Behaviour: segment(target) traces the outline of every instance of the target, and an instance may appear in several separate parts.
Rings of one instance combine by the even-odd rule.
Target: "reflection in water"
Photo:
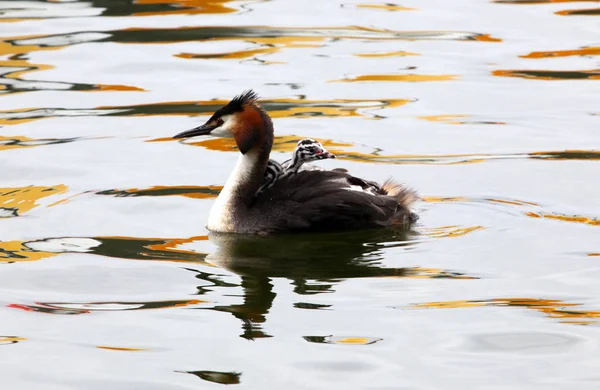
[[[367,345],[374,344],[379,341],[384,340],[380,338],[368,337],[335,337],[331,335],[329,336],[305,336],[303,337],[306,341],[314,343],[330,344],[353,345]]]
[[[107,195],[119,197],[157,196],[183,196],[193,198],[216,198],[221,190],[223,186],[155,186],[143,189],[131,188],[133,189],[119,190],[113,189],[96,192],[97,195]]]
[[[507,307],[522,307],[535,310],[544,313],[551,318],[558,318],[563,319],[559,322],[574,324],[580,324],[584,325],[597,323],[600,318],[600,312],[593,311],[573,310],[563,309],[566,307],[571,307],[580,306],[580,304],[568,303],[558,300],[552,300],[529,298],[495,298],[497,299],[481,300],[449,301],[437,302],[432,302],[412,305],[413,308],[464,308],[488,306]]]
[[[445,115],[438,115],[420,116],[416,118],[420,119],[435,122],[441,122],[447,124],[484,124],[503,125],[507,123],[499,121],[464,119],[462,118],[467,118],[471,117],[470,115],[458,114],[447,114]]]
[[[540,212],[536,213],[532,212],[528,212],[524,214],[533,218],[543,218],[571,222],[581,223],[596,226],[600,226],[600,219],[595,217],[578,216],[574,215],[571,216],[567,215],[560,215],[548,213]]]
[[[63,193],[64,193],[69,189],[64,185],[60,184],[52,187],[38,186],[33,186],[13,188],[0,188],[0,218],[7,218],[16,217],[40,205],[36,202],[43,198]]]
[[[0,124],[7,125],[21,123],[37,119],[47,118],[81,116],[164,116],[173,115],[184,116],[202,114],[211,114],[228,102],[221,100],[209,100],[211,101],[179,102],[168,102],[127,106],[108,106],[91,109],[78,109],[44,108],[0,111]],[[382,99],[378,100],[368,99],[363,100],[349,99],[316,100],[298,99],[271,99],[260,102],[273,118],[291,117],[300,118],[307,118],[317,116],[333,117],[362,116],[371,118],[376,116],[365,111],[383,108],[394,108],[402,106],[413,101],[405,99]]]
[[[294,292],[301,295],[310,295],[334,291],[334,286],[342,280],[350,278],[383,277],[409,278],[418,277],[462,279],[472,278],[459,273],[431,270],[416,267],[398,268],[384,268],[381,263],[383,249],[393,247],[408,247],[413,244],[407,239],[414,233],[389,229],[383,231],[379,230],[347,233],[335,233],[320,235],[311,234],[270,237],[260,237],[220,234],[210,234],[210,239],[217,247],[216,251],[206,256],[206,261],[240,275],[242,279],[241,285],[244,290],[244,302],[238,305],[218,306],[211,309],[230,313],[242,321],[243,338],[252,339],[270,337],[262,328],[261,324],[266,321],[266,315],[270,309],[276,296],[271,281],[272,277],[284,277],[293,281]]]
[[[337,80],[332,80],[332,82],[419,82],[442,81],[447,81],[454,80],[459,76],[453,75],[431,75],[409,74],[373,74],[371,75],[361,75],[350,78],[348,78]]]
[[[492,75],[503,77],[515,77],[540,80],[582,80],[589,79],[596,80],[600,79],[600,70],[590,70],[573,71],[537,70],[497,70],[492,72]]]
[[[269,237],[211,234],[210,241],[218,247],[213,253],[207,254],[178,249],[179,245],[197,241],[208,240],[207,235],[182,239],[137,238],[133,237],[52,238],[23,242],[0,243],[0,259],[8,262],[39,259],[63,253],[82,253],[126,259],[182,262],[198,266],[220,267],[240,275],[241,281],[239,285],[225,282],[215,273],[185,267],[201,282],[194,295],[204,295],[216,289],[241,287],[243,291],[243,303],[220,306],[206,306],[208,301],[199,299],[166,301],[134,302],[38,302],[32,304],[9,304],[12,308],[52,314],[85,314],[97,311],[159,309],[188,306],[193,309],[210,310],[229,313],[242,321],[242,338],[253,339],[271,337],[261,328],[276,296],[270,279],[276,277],[291,279],[296,294],[307,296],[335,291],[333,287],[344,279],[353,278],[442,278],[460,280],[476,279],[475,277],[447,270],[417,267],[387,268],[382,265],[383,250],[395,247],[408,249],[417,242],[408,240],[417,233],[390,229],[346,233],[310,234]],[[318,308],[309,303],[299,303],[299,307],[313,309]]]
[[[240,382],[241,373],[233,372],[204,371],[203,371],[174,371],[176,372],[190,374],[194,375],[201,379],[211,382],[228,385],[231,384],[239,384]]]
[[[546,51],[532,52],[527,55],[523,55],[518,57],[525,58],[531,58],[535,59],[542,58],[565,57],[578,56],[591,56],[600,55],[600,47],[596,46],[592,47],[585,47],[580,49],[570,50]]]
[[[23,341],[27,340],[26,338],[15,336],[0,336],[0,346],[5,345],[15,344],[21,341]]]
[[[109,350],[120,351],[132,351],[132,352],[148,350],[145,348],[133,348],[125,347],[105,346],[96,346],[96,348]]]
[[[389,11],[409,11],[416,10],[415,8],[411,8],[392,3],[387,3],[383,4],[357,4],[356,7],[358,8],[362,8],[375,9]]]
[[[81,138],[67,138],[59,139],[55,138],[47,139],[33,139],[28,137],[20,136],[14,136],[10,137],[4,136],[0,136],[0,151],[19,148],[26,148],[46,145],[61,144],[73,142],[78,140]]]
[[[554,12],[559,15],[570,16],[600,16],[600,8],[595,8],[597,9],[584,9],[568,10],[560,11]]]
[[[93,16],[117,17],[122,16],[146,16],[180,14],[219,14],[236,12],[236,9],[226,6],[233,0],[89,0],[83,1],[79,0],[71,1],[36,0],[27,2],[20,1],[17,7],[0,8],[0,22],[5,21],[13,22],[34,19],[46,19]],[[78,3],[79,7],[72,3]]]
[[[182,307],[200,304],[207,302],[202,300],[171,300],[168,301],[132,302],[80,302],[76,303],[72,302],[36,302],[32,305],[16,304],[10,304],[6,307],[21,309],[26,311],[39,312],[51,314],[61,314],[65,315],[82,314],[88,314],[93,312],[124,311],[172,308]]]

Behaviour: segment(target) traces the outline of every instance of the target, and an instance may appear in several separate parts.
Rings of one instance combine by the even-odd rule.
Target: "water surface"
[[[598,1],[480,0],[379,2],[146,0],[0,1],[0,314],[0,373],[6,386],[17,389],[198,389],[229,385],[252,389],[466,389],[597,389],[600,339],[600,203],[598,177],[600,154],[600,91]],[[412,231],[377,231],[295,237],[234,238],[208,234],[204,222],[238,155],[231,140],[210,137],[180,141],[169,137],[198,124],[230,98],[248,88],[255,88],[276,125],[273,159],[286,160],[299,138],[318,138],[338,159],[319,162],[325,168],[345,167],[358,176],[381,181],[391,176],[420,191],[419,222]]]

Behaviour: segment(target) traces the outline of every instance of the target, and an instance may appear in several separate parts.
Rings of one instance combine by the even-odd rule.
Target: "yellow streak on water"
[[[600,55],[600,47],[587,47],[585,48],[570,50],[546,51],[532,52],[526,55],[518,56],[524,58],[532,58],[537,59],[541,58],[558,57],[583,56],[593,56]]]
[[[453,237],[457,237],[464,236],[470,233],[477,231],[485,230],[486,227],[478,225],[467,227],[462,227],[455,225],[448,226],[444,226],[432,228],[426,228],[420,229],[423,235],[438,238]]]
[[[431,75],[409,74],[374,74],[372,75],[361,75],[350,78],[337,80],[332,80],[329,82],[419,82],[442,81],[456,80],[459,76],[455,75]]]
[[[415,8],[411,8],[391,3],[386,3],[388,4],[359,4],[355,6],[358,8],[365,8],[380,9],[390,11],[405,11],[416,10]]]
[[[165,10],[158,12],[142,12],[134,13],[133,16],[146,16],[178,14],[217,14],[232,13],[237,11],[236,9],[225,6],[226,3],[232,2],[232,0],[136,0],[135,2],[139,4],[171,4],[177,6],[182,9]]]
[[[28,148],[38,146],[40,145],[15,144],[11,145],[9,144],[2,144],[1,142],[4,141],[8,140],[29,141],[33,141],[34,139],[28,137],[22,136],[11,136],[13,137],[0,136],[0,147],[0,151],[21,148]]]
[[[571,323],[586,324],[591,323],[583,319],[595,319],[600,318],[600,312],[594,311],[590,311],[563,309],[565,307],[569,307],[580,306],[580,304],[566,303],[560,300],[550,300],[530,298],[496,298],[488,300],[463,300],[451,301],[431,302],[411,305],[414,308],[439,308],[443,309],[450,308],[465,308],[486,306],[511,307],[523,307],[541,312],[547,315],[551,318],[570,319],[580,319],[581,321],[562,321],[560,322]]]
[[[600,253],[588,253],[587,256],[594,257],[600,256]]]
[[[42,198],[66,192],[69,188],[66,186],[61,184],[52,187],[40,186],[34,186],[11,188],[0,188],[0,207],[17,209],[18,213],[21,214],[30,210],[38,206],[37,201]]]
[[[23,241],[5,241],[0,243],[0,262],[12,262],[35,261],[50,257],[57,256],[59,253],[54,253],[38,251],[32,251],[26,247],[23,246]]]
[[[123,347],[103,346],[96,346],[96,348],[109,350],[120,351],[129,351],[133,352],[149,350],[150,349],[144,348],[133,348]]]
[[[596,226],[600,226],[600,219],[590,217],[580,216],[575,216],[559,215],[547,213],[540,213],[528,212],[524,214],[533,218],[544,218],[557,220],[569,222],[581,223]]]
[[[419,56],[422,54],[417,53],[402,51],[393,51],[393,52],[371,53],[365,53],[353,54],[358,57],[371,58],[393,57],[402,56]]]
[[[6,337],[0,337],[0,344],[5,343],[11,343],[21,341],[26,341],[27,339],[28,338],[12,336],[8,336]]]
[[[540,4],[557,3],[580,2],[596,2],[599,0],[492,0],[496,3],[517,4],[531,5],[529,4]]]
[[[332,338],[332,342],[336,344],[355,345],[366,345],[373,344],[378,341],[380,340],[366,337],[345,337],[347,338],[333,339]]]
[[[600,8],[595,8],[597,9],[583,9],[567,10],[559,11],[555,12],[555,14],[565,16],[600,16]]]
[[[457,114],[448,114],[446,115],[440,115],[424,116],[420,116],[417,118],[424,120],[435,122],[440,122],[448,124],[461,124],[464,122],[458,121],[455,119],[461,118],[465,118],[469,117],[469,115]]]
[[[600,70],[576,70],[572,71],[568,70],[559,71],[551,70],[497,70],[492,72],[492,75],[502,77],[516,77],[528,79],[545,80],[561,80],[584,79],[600,79]]]

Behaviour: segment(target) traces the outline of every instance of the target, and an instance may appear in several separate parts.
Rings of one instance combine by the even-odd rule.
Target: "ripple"
[[[242,373],[232,372],[206,371],[176,371],[174,372],[189,374],[194,375],[203,380],[210,382],[228,385],[233,384],[239,384]]]
[[[4,211],[0,215],[5,218],[8,217],[17,217],[26,212],[34,208],[39,206],[38,201],[43,198],[67,192],[68,188],[67,186],[61,184],[54,186],[33,186],[10,188],[0,188],[0,206]],[[10,212],[5,211],[10,209]]]
[[[495,298],[487,300],[465,300],[449,301],[431,302],[411,305],[412,308],[433,308],[444,309],[481,307],[485,306],[508,307],[522,307],[535,310],[545,314],[550,318],[560,319],[562,323],[576,324],[585,325],[599,323],[596,319],[600,319],[600,312],[594,311],[589,311],[565,309],[567,307],[573,307],[580,306],[580,304],[571,303],[567,303],[560,300],[556,300],[529,298]]]
[[[471,118],[471,115],[459,114],[447,114],[443,115],[436,115],[422,116],[416,117],[419,119],[434,122],[441,122],[441,123],[457,125],[464,124],[476,124],[499,125],[506,125],[506,122],[499,121],[495,121],[479,119],[462,119],[465,118]]]
[[[192,306],[208,302],[203,300],[172,300],[168,301],[130,302],[121,302],[117,301],[111,302],[97,302],[75,303],[60,302],[56,303],[44,302],[36,302],[32,305],[18,304],[8,304],[7,307],[19,309],[31,312],[37,312],[49,314],[70,315],[89,314],[95,312],[133,311],[138,310],[162,309]]]
[[[0,336],[0,346],[5,345],[15,344],[22,341],[26,341],[28,339],[26,338],[15,336]]]
[[[423,235],[436,238],[459,237],[464,236],[473,232],[484,230],[486,229],[486,227],[477,225],[474,226],[464,227],[454,225],[450,226],[446,226],[431,228],[421,228],[420,231]]]
[[[59,139],[55,138],[43,139],[35,139],[23,136],[0,136],[0,151],[15,149],[28,148],[47,145],[51,145],[68,143],[76,141],[81,138],[65,138]]]
[[[517,4],[526,4],[524,5],[533,4],[542,4],[557,3],[580,2],[596,2],[599,0],[494,0],[492,1],[496,3]]]
[[[600,226],[600,218],[595,217],[591,217],[576,215],[560,215],[552,213],[540,212],[536,213],[532,212],[528,212],[524,214],[533,218],[543,218],[563,221],[568,222],[581,223],[596,226]]]
[[[384,52],[368,53],[364,53],[354,54],[354,56],[366,58],[379,58],[388,57],[409,56],[420,56],[420,54],[411,52],[401,51],[394,51],[390,52]]]
[[[62,117],[107,116],[127,117],[132,116],[187,116],[197,114],[211,114],[229,101],[227,100],[211,100],[205,101],[166,102],[125,106],[105,106],[89,109],[35,108],[0,111],[0,123],[5,125],[18,124],[40,119]],[[320,100],[296,99],[266,99],[261,101],[261,105],[268,111],[270,116],[274,118],[292,117],[297,118],[310,118],[315,116],[334,117],[354,117],[379,118],[380,116],[368,113],[368,110],[399,107],[414,101],[407,99],[342,99]],[[158,140],[172,140],[171,138]]]
[[[358,337],[354,336],[348,337],[340,337],[331,335],[329,336],[302,336],[307,341],[313,343],[331,344],[350,345],[371,345],[383,340],[382,338],[368,337]]]
[[[178,239],[174,238],[109,237],[65,237],[49,238],[27,241],[10,241],[0,242],[0,261],[8,262],[35,261],[65,253],[82,253],[123,259],[180,262],[194,264],[213,265],[203,262],[207,254],[178,249],[179,245],[192,242],[209,240],[207,236],[196,236],[194,237]]]
[[[505,332],[501,333],[488,333],[471,335],[461,348],[474,352],[481,353],[500,352],[504,353],[533,354],[543,354],[569,352],[573,346],[582,342],[579,338],[565,334],[541,332]]]
[[[432,75],[410,74],[373,74],[369,75],[361,75],[349,78],[329,81],[332,82],[419,82],[442,81],[456,80],[458,76],[456,75]]]
[[[545,51],[532,52],[526,55],[518,56],[521,58],[530,58],[534,59],[545,58],[561,57],[582,56],[593,56],[600,55],[600,46],[593,46],[591,47],[583,47],[579,49],[569,50]]]
[[[387,3],[383,4],[357,4],[356,7],[359,8],[363,8],[380,10],[389,11],[411,11],[416,10],[415,8],[411,8],[392,3]]]
[[[183,196],[193,198],[216,198],[223,186],[154,186],[143,189],[139,189],[135,188],[122,190],[111,189],[96,192],[97,195],[107,195],[119,197],[159,196]]]
[[[582,9],[568,10],[558,11],[554,13],[556,14],[566,16],[600,16],[600,8],[596,8],[594,9]]]
[[[560,70],[562,71],[554,70],[497,70],[492,72],[492,75],[502,77],[515,77],[539,80],[583,80],[587,79],[592,80],[600,80],[600,70],[580,70],[574,71]]]
[[[148,350],[147,348],[138,348],[126,347],[106,346],[96,346],[96,348],[108,350],[119,351],[121,351],[136,352]]]

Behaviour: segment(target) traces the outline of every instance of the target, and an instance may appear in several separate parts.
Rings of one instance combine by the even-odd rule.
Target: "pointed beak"
[[[188,138],[203,135],[207,135],[211,133],[211,131],[218,127],[214,124],[210,123],[206,123],[193,129],[184,131],[172,137],[176,139],[181,138]]]
[[[318,154],[319,159],[335,159],[336,157],[335,155],[329,152],[323,152]]]

